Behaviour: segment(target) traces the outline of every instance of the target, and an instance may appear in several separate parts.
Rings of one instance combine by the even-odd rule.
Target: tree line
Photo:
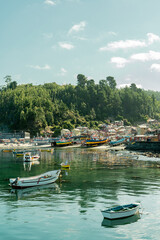
[[[125,124],[134,124],[138,122],[144,122],[148,117],[160,119],[160,103],[155,96],[153,92],[148,92],[136,87],[137,86],[133,83],[129,86],[118,90],[115,78],[110,76],[105,79],[100,80],[97,85],[93,79],[88,80],[86,76],[82,74],[78,74],[77,79],[77,84],[59,85],[55,82],[37,86],[30,84],[17,85],[17,81],[12,81],[11,76],[6,76],[5,79],[6,85],[0,88],[0,124],[1,130],[7,128],[11,130],[18,130],[29,131],[33,137],[39,133],[48,126],[54,131],[55,135],[59,133],[62,128],[72,129],[80,125],[94,128],[98,128],[99,123],[108,123],[114,120],[124,120]]]

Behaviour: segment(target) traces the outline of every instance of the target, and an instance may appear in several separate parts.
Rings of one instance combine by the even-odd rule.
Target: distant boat
[[[67,160],[64,164],[64,162],[61,163],[61,168],[70,168],[70,163],[69,165]]]
[[[108,138],[102,139],[93,138],[91,139],[87,139],[82,145],[82,147],[93,147],[102,145],[107,143],[109,140]]]
[[[111,141],[109,144],[112,146],[118,146],[122,144],[126,141],[126,138],[121,138],[123,139],[120,139],[116,141]]]
[[[37,154],[33,155],[32,156],[30,152],[26,153],[25,153],[23,157],[23,160],[27,162],[34,161],[35,161],[39,160],[40,156]]]
[[[117,219],[129,217],[134,215],[139,212],[140,205],[139,203],[135,203],[133,204],[123,205],[111,208],[110,208],[106,210],[101,211],[104,218],[111,219],[111,220],[113,219]]]
[[[73,144],[72,140],[70,139],[62,139],[55,142],[55,147],[60,147],[69,146]]]
[[[8,149],[3,149],[2,152],[12,152],[14,150]]]
[[[22,156],[24,155],[26,151],[25,150],[23,151],[18,151],[14,150],[13,153],[13,155],[14,153],[17,157]]]
[[[23,188],[39,186],[45,185],[53,183],[59,178],[61,170],[52,170],[54,171],[50,171],[37,176],[28,177],[20,178],[19,177],[15,178],[11,178],[9,179],[10,185],[13,188],[17,188],[15,189],[21,188],[19,189]]]

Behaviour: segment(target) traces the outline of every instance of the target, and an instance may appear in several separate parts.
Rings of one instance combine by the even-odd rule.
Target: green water
[[[53,239],[56,240],[83,240],[90,239],[95,240],[99,239],[103,240],[110,239],[159,239],[160,219],[160,170],[159,165],[160,159],[147,159],[142,156],[138,157],[128,152],[108,152],[85,149],[71,148],[69,149],[55,150],[53,154],[46,152],[42,152],[40,162],[31,166],[29,164],[24,165],[22,158],[16,158],[10,153],[4,153],[0,152],[0,214],[1,218],[0,225],[0,239],[7,240],[29,239],[38,240],[44,239],[49,240]],[[61,183],[52,184],[45,187],[13,191],[8,185],[8,180],[10,177],[33,176],[51,170],[60,168],[60,163],[67,160],[70,164],[70,170],[62,170],[62,179]],[[100,210],[116,205],[131,203],[133,202],[140,202],[142,206],[140,215],[127,219],[111,221],[103,220]]]

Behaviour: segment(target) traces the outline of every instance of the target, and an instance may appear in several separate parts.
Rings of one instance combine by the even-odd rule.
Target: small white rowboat
[[[138,213],[139,212],[140,204],[138,203],[133,203],[135,204],[131,204],[119,206],[112,208],[110,208],[106,210],[101,211],[104,218],[110,219],[113,220],[111,219],[116,219],[128,217],[132,216]]]
[[[18,178],[11,178],[9,179],[10,185],[13,188],[25,188],[29,187],[40,186],[53,183],[58,179],[60,174],[61,170],[53,170],[37,176],[21,178],[17,177]]]

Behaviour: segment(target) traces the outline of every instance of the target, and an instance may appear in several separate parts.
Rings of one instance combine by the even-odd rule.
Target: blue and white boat
[[[113,219],[117,219],[129,217],[134,215],[138,213],[139,212],[140,204],[138,203],[130,203],[132,204],[123,205],[111,208],[110,208],[106,210],[101,211],[104,218],[111,219],[111,220]]]

